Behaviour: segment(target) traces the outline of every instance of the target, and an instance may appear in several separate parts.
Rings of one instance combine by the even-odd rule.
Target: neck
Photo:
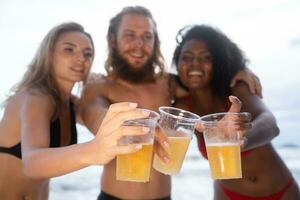
[[[69,84],[59,84],[58,82],[58,86],[59,92],[61,96],[62,101],[65,102],[69,102],[70,96],[71,98],[71,94],[74,84],[75,83]]]

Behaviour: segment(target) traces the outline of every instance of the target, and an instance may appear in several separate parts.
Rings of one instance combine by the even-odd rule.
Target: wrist
[[[93,140],[88,142],[82,143],[81,142],[81,146],[79,156],[79,162],[84,165],[95,165],[95,154],[94,147]]]

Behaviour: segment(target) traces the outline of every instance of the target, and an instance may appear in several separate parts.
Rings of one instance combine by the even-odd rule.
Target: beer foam
[[[238,142],[227,142],[229,143],[224,142],[222,143],[208,143],[210,144],[206,143],[206,146],[240,146]]]
[[[168,137],[169,139],[178,140],[191,140],[191,137],[189,136],[183,136],[185,137],[179,136],[181,137]]]

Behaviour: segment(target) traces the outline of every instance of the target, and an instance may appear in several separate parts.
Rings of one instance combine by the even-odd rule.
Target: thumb
[[[203,132],[204,131],[204,127],[202,123],[201,122],[197,122],[195,126],[196,130],[199,132]]]
[[[229,99],[232,104],[228,112],[240,112],[242,106],[242,102],[235,96],[229,96]]]

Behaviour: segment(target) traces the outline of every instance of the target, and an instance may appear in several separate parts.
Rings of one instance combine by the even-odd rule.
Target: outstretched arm
[[[253,119],[252,124],[252,128],[246,132],[245,136],[247,139],[247,143],[244,147],[244,150],[250,149],[265,145],[271,141],[275,137],[279,135],[279,129],[277,125],[276,120],[274,116],[268,109],[265,105],[260,98],[255,95],[250,94],[245,83],[239,82],[232,90],[234,95],[236,96],[243,102],[242,111],[249,112],[251,113]]]
[[[257,95],[262,98],[262,87],[259,79],[249,68],[245,68],[245,69],[240,71],[235,75],[231,81],[230,86],[232,88],[240,81],[242,81],[246,83],[247,84],[250,91],[253,95]]]
[[[143,113],[136,109],[135,109],[137,105],[132,103],[125,103],[113,104],[109,109],[94,139],[88,142],[63,147],[53,148],[49,148],[49,126],[51,119],[51,111],[52,103],[46,98],[41,98],[34,96],[32,96],[25,99],[21,113],[21,122],[22,160],[24,168],[24,172],[28,177],[35,178],[48,178],[62,175],[85,167],[91,165],[102,165],[111,161],[116,155],[121,154],[132,153],[140,149],[141,145],[118,146],[118,140],[124,135],[138,135],[145,134],[150,131],[143,129],[140,127],[129,127],[121,126],[125,120],[148,117],[149,113]],[[38,108],[34,105],[39,105]]]

